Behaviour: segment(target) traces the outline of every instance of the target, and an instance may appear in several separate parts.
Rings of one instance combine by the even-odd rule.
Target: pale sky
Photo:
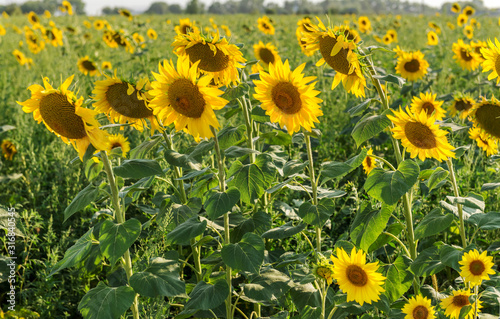
[[[188,2],[188,0],[143,0],[139,1],[135,0],[83,0],[86,4],[85,9],[88,15],[96,15],[100,14],[103,7],[124,7],[137,12],[145,11],[149,7],[151,3],[158,1],[163,1],[169,4],[179,4],[184,8]],[[420,3],[424,3],[430,6],[439,7],[446,2],[454,2],[454,0],[409,0],[409,2]],[[500,8],[500,0],[483,0],[484,6],[491,8]],[[26,0],[0,0],[0,5],[3,5],[11,3],[21,3]],[[225,2],[225,0],[199,0],[207,6],[216,1]],[[282,5],[285,0],[266,0],[265,3],[275,3]],[[317,3],[323,0],[308,0]]]

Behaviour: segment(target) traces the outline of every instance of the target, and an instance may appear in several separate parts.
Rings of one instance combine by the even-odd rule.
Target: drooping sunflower
[[[17,155],[17,149],[15,145],[10,141],[6,140],[3,140],[1,144],[1,147],[3,155],[6,160],[12,161],[13,158],[16,153]]]
[[[437,24],[433,22],[429,22],[428,24],[430,28],[431,26],[432,30],[433,28],[437,34],[441,34],[441,28]]]
[[[151,40],[156,40],[158,36],[157,32],[154,29],[150,28],[147,30],[147,34],[148,38],[153,39]]]
[[[200,61],[198,65],[198,74],[212,75],[215,85],[228,85],[232,83],[235,85],[239,82],[238,68],[244,68],[243,64],[246,60],[237,46],[233,44],[229,44],[226,38],[219,38],[218,32],[213,39],[206,38],[199,33],[190,33],[186,35],[177,35],[173,44],[175,54],[179,56],[187,56],[191,64]]]
[[[274,35],[275,33],[275,29],[273,25],[273,22],[267,16],[263,16],[263,17],[258,18],[257,22],[258,26],[258,29],[264,33],[265,34],[270,35]]]
[[[360,16],[358,19],[358,23],[359,29],[362,33],[369,33],[373,30],[372,29],[371,23],[368,17],[364,16]]]
[[[278,123],[282,128],[286,128],[290,135],[299,131],[301,127],[309,131],[315,127],[313,123],[319,123],[318,117],[323,115],[319,105],[323,101],[316,97],[320,92],[314,89],[315,83],[307,84],[316,79],[316,77],[304,77],[303,71],[305,63],[301,65],[292,72],[287,59],[284,63],[279,58],[276,62],[269,65],[269,73],[263,72],[260,73],[260,80],[254,80],[255,86],[256,84],[254,97],[262,103],[261,106],[270,117],[271,122]]]
[[[111,70],[112,68],[112,66],[111,62],[107,61],[103,61],[101,65],[102,69],[105,70]]]
[[[475,13],[475,9],[474,8],[470,6],[466,6],[463,10],[463,14],[467,15],[465,16],[470,16],[474,14]]]
[[[490,101],[483,97],[482,102],[474,104],[473,108],[469,112],[473,124],[483,131],[490,137],[496,140],[496,141],[500,141],[500,102],[493,96]]]
[[[266,69],[268,69],[270,63],[274,63],[278,60],[280,59],[276,47],[270,43],[265,44],[261,41],[259,41],[259,43],[254,45],[253,47],[255,56],[259,61],[265,68]]]
[[[459,14],[459,16],[457,18],[457,25],[461,27],[465,24],[466,24],[468,20],[468,16],[462,13],[463,14]]]
[[[362,163],[363,169],[366,175],[367,175],[377,166],[375,158],[369,156],[373,154],[373,149],[369,149],[371,150],[368,150],[367,155],[365,158]]]
[[[84,57],[79,59],[77,63],[79,70],[86,75],[94,76],[98,76],[101,74],[100,73],[96,65],[93,61],[89,60],[89,59],[88,55]]]
[[[119,148],[121,149],[121,157],[126,157],[128,152],[130,151],[130,143],[126,137],[121,134],[113,134],[109,136],[110,151],[112,151]]]
[[[61,12],[67,12],[69,16],[70,15],[73,15],[73,10],[72,6],[70,2],[66,0],[65,0],[63,1],[62,2],[62,7],[60,7]]]
[[[126,17],[127,19],[131,21],[133,20],[133,16],[129,10],[125,9],[121,9],[117,11],[119,12],[118,13],[122,16]]]
[[[324,257],[321,257],[318,262],[319,263],[315,264],[312,272],[315,276],[316,277],[320,279],[326,280],[327,284],[331,285],[333,281],[333,266],[329,261],[329,260]]]
[[[332,84],[332,90],[342,82],[343,86],[348,92],[353,94],[357,97],[365,95],[366,80],[363,74],[357,53],[355,52],[356,46],[355,42],[347,39],[344,33],[334,33],[330,27],[327,28],[318,17],[319,24],[312,26],[311,32],[304,34],[304,39],[306,42],[306,50],[310,52],[320,51],[322,57],[315,65],[320,66],[326,63],[336,71],[336,75]]]
[[[333,276],[342,291],[347,294],[347,302],[352,301],[356,301],[362,306],[365,302],[369,304],[380,299],[380,294],[385,291],[382,286],[386,278],[380,273],[376,271],[379,269],[378,262],[372,263],[366,263],[366,254],[361,250],[357,251],[354,246],[349,256],[342,248],[336,248],[337,257],[331,255],[331,259],[333,263]]]
[[[496,37],[494,43],[488,38],[488,48],[481,48],[480,50],[484,59],[485,59],[481,64],[483,71],[481,72],[487,72],[491,70],[492,71],[488,76],[488,80],[491,80],[497,78],[497,85],[500,81],[500,43]]]
[[[360,42],[361,38],[358,31],[352,28],[350,28],[346,23],[345,25],[339,26],[335,26],[333,29],[334,33],[343,33],[345,38],[350,41],[354,41],[356,43]],[[393,42],[397,42],[397,34],[391,33],[390,34],[391,29],[386,34],[390,35],[393,40]],[[395,33],[395,30],[391,30],[394,31]]]
[[[459,118],[462,119],[466,119],[469,114],[469,112],[472,108],[475,103],[475,102],[469,95],[459,94],[455,96],[454,97],[454,101],[449,110],[451,116],[456,116],[458,112],[459,114]]]
[[[393,122],[394,126],[391,130],[395,139],[400,139],[402,144],[410,154],[412,159],[418,156],[423,162],[427,158],[433,158],[439,161],[445,160],[449,157],[454,157],[454,153],[451,151],[455,148],[449,144],[446,137],[449,132],[439,129],[439,124],[435,124],[435,116],[428,116],[424,109],[419,113],[413,114],[407,106],[406,112],[400,108],[399,111],[394,111],[394,116],[388,114],[387,117]]]
[[[413,52],[402,52],[398,53],[398,58],[396,68],[396,73],[400,75],[407,80],[411,81],[415,81],[420,79],[424,77],[427,73],[427,68],[429,67],[429,63],[424,59],[424,54],[420,51],[415,51]]]
[[[469,137],[474,140],[475,140],[478,146],[486,152],[488,157],[489,156],[494,155],[498,153],[498,142],[495,140],[491,138],[483,131],[476,127],[474,127],[469,130]]]
[[[201,138],[209,138],[213,136],[210,126],[219,129],[219,124],[213,110],[220,110],[229,102],[219,96],[224,92],[210,85],[211,76],[205,76],[197,79],[199,61],[191,65],[189,57],[185,56],[179,56],[177,62],[177,68],[175,68],[172,62],[163,61],[163,65],[159,64],[159,73],[153,73],[156,80],[150,84],[154,88],[148,92],[154,97],[149,105],[155,115],[162,120],[165,125],[174,124],[177,131],[184,130],[190,134],[197,140]]]
[[[470,45],[466,44],[463,40],[459,39],[457,43],[453,43],[452,48],[453,52],[455,53],[453,57],[462,68],[470,71],[477,69],[480,63],[480,58],[478,55]]]
[[[459,13],[461,9],[461,7],[458,3],[454,2],[456,3],[453,3],[451,7],[451,11],[455,13]]]
[[[472,39],[474,34],[474,28],[470,25],[466,25],[468,26],[465,26],[463,30],[464,34],[468,39]]]
[[[176,25],[174,29],[175,29],[175,31],[178,35],[187,34],[191,32],[198,33],[199,33],[199,28],[194,24],[197,22],[193,21],[191,22],[189,18],[185,18],[187,19],[180,19],[179,21],[179,25]]]
[[[40,19],[36,13],[32,11],[30,11],[27,16],[29,22],[34,26],[36,26],[40,24]]]
[[[416,96],[413,97],[411,105],[411,112],[414,114],[419,114],[423,110],[425,110],[428,116],[434,115],[435,119],[439,121],[445,117],[445,110],[441,107],[444,101],[436,101],[437,94],[433,94],[429,92],[425,93],[420,92],[420,98]]]
[[[31,98],[23,102],[16,102],[23,106],[24,113],[33,113],[34,118],[38,123],[43,122],[49,131],[53,132],[67,144],[72,144],[74,148],[78,151],[80,159],[82,159],[90,143],[98,150],[107,150],[109,147],[107,132],[99,129],[99,123],[95,118],[97,112],[82,107],[83,97],[77,99],[75,94],[68,89],[73,79],[74,74],[64,81],[58,89],[54,89],[46,76],[43,79],[44,86],[36,84],[32,85],[27,89],[31,91]]]
[[[477,303],[478,310],[482,308],[481,302],[479,299],[473,304],[470,303],[469,298],[471,294],[468,290],[459,290],[457,291],[453,291],[451,296],[448,297],[441,300],[441,308],[445,309],[445,315],[450,317],[450,319],[458,319],[462,308],[465,306],[471,306],[470,311],[465,315],[464,319],[472,319],[474,316],[475,307]]]
[[[152,97],[148,92],[151,88],[148,78],[141,79],[137,84],[132,82],[121,80],[115,75],[112,77],[106,76],[105,80],[95,82],[93,91],[94,97],[93,98],[96,102],[94,105],[96,111],[105,114],[111,122],[123,124],[128,123],[136,129],[142,132],[146,125],[145,120],[148,119],[151,124],[151,136],[155,131],[161,128],[152,110],[147,106]]]
[[[433,31],[429,31],[427,34],[427,45],[432,45],[430,46],[438,45],[439,41],[438,35]]]
[[[436,318],[435,314],[435,310],[433,306],[431,306],[431,300],[427,298],[420,295],[410,298],[401,311],[406,314],[405,319],[434,319]]]
[[[56,27],[51,27],[53,28],[46,28],[48,29],[43,28],[42,31],[46,42],[50,43],[53,47],[63,46],[63,34],[61,30]]]

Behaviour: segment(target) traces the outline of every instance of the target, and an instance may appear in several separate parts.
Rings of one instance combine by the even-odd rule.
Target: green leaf
[[[169,260],[159,257],[151,258],[148,268],[142,272],[134,273],[130,279],[130,284],[136,292],[143,296],[151,297],[154,298],[160,296],[164,296],[171,297],[185,294],[185,283],[179,277],[179,266],[177,260]]]
[[[358,115],[364,112],[364,110],[366,110],[372,101],[377,101],[374,99],[367,99],[361,103],[347,110],[351,117]]]
[[[172,150],[165,150],[164,152],[164,156],[167,162],[171,165],[188,169],[199,170],[202,168],[201,164],[196,161],[192,156],[184,154],[181,154]]]
[[[221,255],[224,263],[234,269],[242,270],[257,273],[264,259],[264,242],[260,236],[252,233],[246,233],[239,243],[226,245],[221,249]]]
[[[225,157],[230,158],[235,158],[242,157],[242,156],[254,153],[255,154],[260,154],[260,152],[258,151],[247,148],[243,148],[238,146],[232,146],[228,148],[224,151],[224,153]]]
[[[210,171],[210,166],[208,166],[203,169],[199,170],[193,170],[190,172],[182,176],[183,177],[176,178],[176,180],[186,180],[191,179],[204,174],[208,171]]]
[[[224,192],[216,192],[212,193],[205,203],[205,209],[210,220],[214,220],[228,212],[237,204],[240,198],[240,193],[237,188],[232,187]]]
[[[394,210],[394,206],[383,204],[380,210],[372,208],[370,203],[368,201],[363,203],[359,211],[355,216],[355,218],[351,226],[351,240],[359,247],[365,251],[374,243],[386,227],[392,212]]]
[[[331,178],[339,178],[349,173],[362,164],[363,161],[366,157],[368,150],[364,148],[359,154],[351,158],[345,162],[328,162],[322,163],[321,168],[321,175]]]
[[[246,126],[245,125],[241,125],[237,127],[232,127],[228,126],[223,129],[217,134],[220,146],[220,147],[223,151],[231,146],[238,144],[244,140],[244,134],[246,130]]]
[[[141,223],[136,219],[129,219],[123,223],[117,224],[109,220],[104,221],[101,227],[99,237],[99,246],[103,255],[109,258],[111,265],[114,265],[132,245],[139,236],[141,232]]]
[[[387,110],[380,115],[373,115],[367,114],[360,119],[354,128],[351,134],[355,141],[358,148],[363,142],[369,139],[376,136],[392,123],[391,122],[386,115],[391,113],[391,110]]]
[[[248,84],[244,83],[240,83],[237,87],[232,88],[230,87],[226,88],[225,92],[221,97],[231,102],[232,101],[237,99],[243,96],[248,92],[250,88]]]
[[[262,133],[259,137],[260,139],[264,139],[266,144],[275,145],[280,145],[285,146],[291,144],[292,140],[292,138],[289,134],[282,131],[276,130],[274,130],[270,132]]]
[[[334,202],[330,199],[324,199],[319,202],[317,206],[312,204],[308,202],[304,202],[299,209],[298,214],[304,222],[310,225],[322,228],[325,223],[329,220],[330,216],[334,213],[335,207]]]
[[[294,174],[302,172],[304,168],[308,165],[308,162],[303,163],[297,160],[293,160],[286,162],[283,167],[283,174],[285,178]]]
[[[270,118],[266,113],[266,111],[259,106],[257,106],[253,108],[251,113],[251,117],[253,120],[261,123],[270,122]]]
[[[133,159],[131,160],[126,160],[119,166],[113,168],[114,173],[119,176],[124,178],[139,179],[150,176],[157,175],[163,175],[163,171],[160,165],[155,160],[141,159]]]
[[[374,198],[387,204],[388,205],[393,205],[397,203],[402,196],[410,190],[413,185],[417,182],[419,174],[419,166],[413,160],[409,159],[400,163],[399,168],[395,171],[387,171],[380,168],[375,168],[369,175],[365,183],[364,187],[368,194]]]
[[[391,236],[382,233],[369,248],[366,252],[372,252],[382,247],[388,243],[394,240],[395,239]],[[393,223],[388,226],[384,232],[390,233],[397,237],[402,231],[405,227],[400,223]]]
[[[438,187],[442,181],[446,179],[448,177],[449,173],[448,171],[440,167],[437,167],[433,172],[429,178],[427,185],[430,191]]]
[[[101,161],[96,162],[92,160],[93,161],[87,161],[85,164],[85,168],[84,170],[86,178],[90,181],[93,181],[95,178],[99,176],[99,174],[102,170],[103,166],[103,162]]]
[[[305,308],[306,306],[315,307],[321,307],[321,299],[319,290],[315,289],[311,283],[303,285],[297,284],[290,290],[290,295],[294,304],[298,309],[301,313]]]
[[[500,187],[500,183],[484,183],[481,188],[481,192],[493,190],[499,187]]]
[[[415,229],[415,240],[417,240],[435,235],[445,230],[452,224],[454,217],[452,214],[442,214],[441,209],[439,208],[434,208],[429,214],[425,216],[423,220],[419,223]]]
[[[393,83],[399,86],[400,89],[404,84],[407,81],[403,78],[395,75],[389,74],[387,75],[373,75],[373,77],[384,81]]]
[[[384,287],[386,292],[385,291],[385,295],[389,298],[391,302],[395,302],[398,299],[405,293],[406,293],[411,286],[413,281],[413,275],[408,269],[411,263],[411,259],[405,256],[398,256],[394,262],[385,266],[386,274],[386,278]]]
[[[285,238],[290,237],[300,232],[305,229],[306,225],[306,224],[302,223],[298,224],[299,225],[294,226],[292,221],[290,221],[285,224],[278,227],[273,228],[267,231],[262,234],[262,238],[273,239],[281,239]]]
[[[461,204],[461,205],[475,209],[480,209],[478,210],[484,211],[485,207],[484,199],[481,195],[477,194],[470,192],[467,197],[457,197],[447,196],[447,199],[453,204]]]
[[[214,285],[201,281],[196,285],[188,297],[192,298],[187,302],[185,306],[185,310],[193,309],[200,310],[207,310],[215,308],[221,304],[222,304],[229,294],[229,288],[225,280],[218,280]]]
[[[426,276],[430,276],[444,269],[445,265],[441,262],[438,248],[433,246],[426,249],[419,253],[419,254],[415,260],[410,266],[412,271],[415,275],[419,277]]]
[[[444,244],[439,249],[439,257],[442,263],[447,266],[453,269],[460,273],[460,267],[459,261],[461,260],[464,253],[473,249],[474,248],[470,246],[465,249],[460,249],[460,248]]]
[[[248,283],[243,285],[245,296],[252,299],[254,303],[276,302],[282,296],[293,286],[293,284],[289,277],[283,273],[275,269],[269,268],[262,272]]]
[[[489,212],[487,213],[482,214],[480,213],[471,215],[467,220],[467,222],[471,223],[484,230],[490,230],[499,229],[500,227],[500,213],[498,212]]]
[[[160,137],[154,137],[146,140],[136,147],[130,151],[130,159],[137,159],[144,158],[148,152],[150,152],[156,145],[160,143],[161,139]]]
[[[207,225],[207,221],[205,220],[202,222],[199,221],[198,216],[195,216],[177,226],[176,228],[167,234],[167,242],[170,244],[187,245],[191,239],[203,234],[205,230]]]
[[[88,205],[95,201],[99,193],[99,189],[97,188],[91,183],[85,188],[77,194],[68,207],[64,210],[64,221],[65,221],[74,214],[84,209]]]
[[[85,259],[90,253],[92,245],[93,233],[94,228],[93,227],[87,231],[81,238],[77,240],[75,244],[66,251],[63,259],[58,262],[52,269],[48,276],[50,277],[55,273],[63,269],[71,267],[79,263]]]
[[[78,305],[78,309],[85,319],[118,319],[130,308],[133,303],[135,296],[134,290],[130,287],[125,286],[117,287],[109,287],[102,282],[99,282],[97,286],[87,292]]]

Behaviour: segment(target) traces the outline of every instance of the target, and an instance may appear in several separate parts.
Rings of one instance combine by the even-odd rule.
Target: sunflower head
[[[454,100],[449,110],[451,116],[455,116],[458,114],[461,119],[466,119],[469,114],[469,112],[472,108],[475,103],[475,102],[469,95],[463,94],[457,94],[454,96]]]
[[[472,40],[470,44],[474,51],[474,52],[478,54],[478,57],[482,63],[485,59],[481,51],[482,48],[488,48],[488,44],[484,41],[478,40],[477,42],[473,41]]]
[[[429,45],[433,46],[438,44],[439,43],[439,39],[437,33],[433,31],[429,31],[427,34],[427,45]]]
[[[467,16],[470,16],[474,14],[475,13],[475,9],[474,8],[470,6],[466,6],[463,10],[463,14]]]
[[[392,43],[392,37],[390,35],[386,34],[382,39],[382,42],[386,45],[388,45]]]
[[[468,16],[462,13],[463,14],[460,14],[457,18],[457,25],[461,27],[466,24],[468,20]]]
[[[120,15],[126,18],[131,21],[133,20],[133,16],[129,10],[125,9],[119,9],[118,12]]]
[[[363,33],[369,33],[373,30],[372,29],[371,23],[368,17],[364,16],[360,16],[358,19],[358,24],[359,30]]]
[[[26,58],[24,54],[20,51],[16,49],[17,50],[12,51],[12,55],[13,54],[20,65],[24,65],[26,62]]]
[[[7,140],[3,140],[1,144],[1,147],[3,155],[6,160],[12,161],[12,160],[14,156],[17,152],[17,148],[16,147],[12,142]]]
[[[485,151],[488,157],[489,156],[494,155],[498,153],[498,142],[495,140],[489,137],[486,133],[482,131],[478,128],[474,127],[469,130],[469,137],[474,140],[476,141],[477,145]]]
[[[454,53],[453,57],[462,68],[462,69],[466,69],[470,71],[477,69],[481,61],[480,57],[474,50],[471,45],[465,43],[460,38],[457,43],[453,43],[452,49]]]
[[[412,98],[411,108],[411,112],[415,114],[419,114],[424,109],[428,116],[434,115],[435,119],[439,121],[445,117],[445,113],[442,107],[443,101],[436,101],[437,94],[432,94],[429,92],[425,93],[420,93],[420,98],[416,96]]]
[[[70,15],[73,15],[73,10],[72,6],[70,2],[66,0],[62,1],[62,6],[60,7],[60,11],[63,12],[67,12],[69,16]]]
[[[109,135],[109,145],[111,153],[115,154],[115,153],[120,156],[125,158],[130,150],[130,144],[127,138],[125,137],[121,134],[112,134],[114,135]]]
[[[280,58],[278,54],[277,49],[275,46],[270,43],[265,44],[261,41],[259,41],[259,43],[254,45],[253,47],[255,56],[259,61],[265,68],[266,69],[268,69],[270,63],[274,63]]]
[[[40,20],[38,16],[35,12],[32,11],[28,13],[27,17],[29,22],[34,26],[36,26],[40,24]]]
[[[313,269],[313,273],[317,278],[321,280],[321,279],[326,281],[328,285],[331,285],[333,281],[333,266],[329,261],[329,260],[323,257],[321,257],[317,264],[315,264]]]
[[[264,33],[264,34],[271,35],[275,34],[275,28],[274,28],[272,20],[267,16],[263,16],[263,17],[258,18],[257,22],[258,26],[258,29]]]
[[[464,34],[468,39],[472,39],[474,34],[474,29],[472,25],[468,25],[466,26],[465,26],[463,30]]]
[[[90,60],[88,56],[79,59],[77,63],[79,69],[83,74],[93,76],[99,76],[100,74],[96,64],[92,61]]]
[[[427,73],[427,68],[429,67],[429,63],[424,59],[424,55],[421,51],[409,52],[405,52],[399,49],[396,53],[397,53],[398,57],[396,68],[396,73],[401,74],[402,77],[410,81],[415,81],[420,79],[424,77]]]
[[[459,13],[461,9],[461,6],[456,2],[454,3],[453,3],[451,7],[451,11],[455,13]]]
[[[446,298],[442,299],[440,304],[441,308],[445,309],[445,315],[453,319],[458,319],[460,315],[461,309],[466,306],[471,306],[470,311],[466,314],[465,318],[470,319],[474,317],[475,306],[477,305],[478,310],[482,308],[481,302],[478,298],[474,304],[470,304],[469,298],[472,294],[467,290],[458,290],[452,292],[452,295]]]
[[[488,280],[490,275],[496,274],[493,269],[494,263],[492,262],[493,256],[488,256],[486,251],[480,254],[475,248],[474,250],[464,253],[460,262],[458,263],[461,265],[460,270],[461,270],[460,275],[465,278],[464,282],[470,282],[472,286],[480,285],[483,280]]]
[[[105,24],[105,22],[106,21],[102,20],[99,19],[94,21],[93,25],[96,30],[100,30],[104,28]]]
[[[191,32],[198,33],[200,32],[198,27],[195,25],[196,21],[192,21],[188,18],[184,19],[179,19],[179,24],[175,26],[175,31],[178,35],[187,34]]]
[[[153,39],[151,40],[156,40],[158,36],[157,32],[154,29],[150,28],[147,30],[147,34],[148,38]]]
[[[368,175],[377,165],[375,158],[369,156],[373,154],[373,149],[369,149],[371,150],[368,150],[367,155],[363,161],[362,164],[364,172]]]
[[[105,70],[112,70],[112,66],[111,62],[107,61],[103,61],[101,65],[102,69]]]
[[[500,141],[500,102],[494,97],[492,97],[491,100],[483,99],[481,103],[476,103],[473,107],[470,112],[470,116],[475,126],[485,133],[490,137],[497,141]]]
[[[391,42],[393,42],[397,43],[398,41],[397,31],[393,29],[389,29],[386,33],[387,35],[391,37]]]
[[[431,300],[427,298],[420,295],[410,298],[401,311],[406,314],[405,319],[434,319],[436,318],[435,314],[435,310],[433,306],[431,306]]]
[[[497,78],[497,85],[500,81],[500,43],[496,37],[494,43],[488,38],[488,48],[480,48],[480,51],[484,60],[481,64],[484,72],[492,71],[488,76],[488,80],[491,80]]]

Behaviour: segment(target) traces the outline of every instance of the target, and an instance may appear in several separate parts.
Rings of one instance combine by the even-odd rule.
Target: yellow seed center
[[[288,82],[280,82],[274,86],[271,92],[272,99],[275,105],[283,112],[287,114],[294,114],[300,111],[302,106],[302,102],[300,98],[300,94],[297,89],[292,83]]]
[[[200,61],[198,68],[203,71],[214,72],[218,72],[224,70],[228,67],[229,63],[229,56],[223,53],[221,50],[217,49],[217,51],[214,56],[214,53],[211,49],[208,44],[198,43],[185,50],[188,55],[191,62],[194,63]]]
[[[435,110],[435,108],[433,104],[434,103],[429,102],[426,102],[422,105],[422,109],[426,111],[427,115],[431,115]]]
[[[349,50],[343,48],[334,56],[330,55],[333,48],[337,42],[336,38],[331,37],[327,36],[325,37],[321,37],[319,42],[320,46],[320,51],[323,58],[327,63],[330,66],[336,71],[343,74],[347,75],[349,74],[350,64],[347,57]]]
[[[118,113],[127,117],[137,119],[141,118],[145,118],[153,115],[152,111],[148,108],[144,100],[139,100],[137,97],[137,89],[130,95],[127,94],[128,88],[128,83],[116,83],[109,86],[106,92],[106,99],[112,109]]]
[[[416,59],[412,59],[411,61],[407,62],[404,64],[404,68],[407,72],[414,73],[420,70],[420,64],[418,60]]]
[[[481,128],[491,135],[497,138],[500,138],[500,106],[495,105],[491,104],[484,104],[477,109],[476,114],[476,120]]]
[[[366,285],[368,281],[368,278],[366,272],[360,267],[356,265],[349,265],[346,270],[346,274],[348,279],[350,283],[358,287],[362,287]]]
[[[478,260],[475,260],[470,263],[469,268],[470,271],[473,275],[478,276],[483,274],[485,270],[485,266],[482,261]]]
[[[470,303],[467,296],[465,295],[458,295],[453,297],[452,304],[457,307],[461,308],[465,306],[470,304]]]
[[[437,147],[437,142],[435,137],[433,133],[430,128],[423,124],[418,122],[407,122],[404,128],[405,135],[410,142],[412,144],[418,148],[423,149],[431,149]]]
[[[427,319],[428,317],[428,311],[427,307],[421,305],[417,305],[419,306],[415,307],[412,313],[413,317],[413,319]]]
[[[268,65],[275,62],[275,58],[273,53],[269,49],[265,48],[261,48],[259,52],[259,56],[261,61]]]
[[[170,86],[167,93],[170,104],[175,111],[185,116],[192,118],[200,118],[203,114],[206,103],[203,96],[196,85],[187,79],[181,78],[174,81]]]
[[[85,129],[84,123],[81,117],[75,114],[75,106],[67,100],[65,95],[58,93],[52,93],[45,96],[40,100],[39,111],[45,123],[54,131],[58,134],[69,139],[81,139],[87,136]]]

